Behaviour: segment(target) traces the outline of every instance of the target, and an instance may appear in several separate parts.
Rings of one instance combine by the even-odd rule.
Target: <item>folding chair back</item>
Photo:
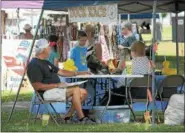
[[[136,78],[132,80],[130,84],[129,91],[130,92],[133,99],[146,99],[147,97],[147,87],[148,89],[148,86],[151,91],[152,83],[152,76],[148,75],[146,75],[142,78]]]
[[[133,98],[135,102],[136,100],[139,101],[139,100],[142,101],[147,100],[147,89],[148,87],[151,91],[152,83],[152,76],[150,75],[146,75],[142,78],[134,78],[130,83],[128,94],[129,94],[130,102],[133,103]],[[134,112],[131,107],[131,110],[135,121],[136,117]],[[147,107],[149,105],[148,103]]]
[[[180,75],[170,75],[172,76],[168,76],[161,82],[160,87],[158,92],[160,93],[158,94],[162,96],[162,98],[170,98],[172,95],[177,93],[177,87],[183,87],[183,85],[185,81],[184,77]]]

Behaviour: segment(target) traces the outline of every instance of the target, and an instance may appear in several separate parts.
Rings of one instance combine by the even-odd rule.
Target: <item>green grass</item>
[[[2,91],[1,94],[1,102],[3,103],[13,101],[15,100],[17,92],[6,91]],[[18,96],[18,101],[30,101],[33,94],[33,91],[29,90],[25,91],[20,91],[19,98]]]
[[[157,53],[159,56],[176,56],[176,44],[172,42],[168,41],[164,42],[159,42]],[[179,56],[184,56],[184,43],[179,43]]]
[[[157,63],[159,67],[157,67],[157,69],[161,69],[162,67],[161,65],[162,63],[165,59],[166,56],[166,60],[170,61],[170,68],[176,68],[176,43],[168,40],[172,40],[172,26],[163,26],[162,37],[164,41],[159,42],[156,58],[156,65]],[[180,55],[179,62],[179,68],[180,74],[184,74],[184,68],[185,60],[184,56],[185,50],[184,52],[185,47],[184,43],[179,43],[179,57]],[[145,41],[150,41],[146,44],[149,45],[151,44],[152,34],[143,34],[142,36]],[[166,41],[167,40],[169,41]]]
[[[34,125],[33,122],[27,122],[29,112],[27,111],[18,111],[20,112],[15,112],[15,113],[11,121],[10,122],[6,122],[6,121],[8,117],[8,113],[2,112],[2,131],[5,132],[29,132],[36,131],[45,132],[43,131],[52,132],[50,131],[54,132],[58,131],[59,132],[67,131],[72,132],[96,132],[100,131],[115,132],[131,132],[138,131],[136,132],[147,131],[159,131],[164,132],[162,131],[177,132],[182,132],[184,131],[184,127],[183,125],[177,126],[170,126],[162,124],[155,125],[155,127],[150,127],[147,129],[145,129],[145,124],[143,123],[137,123],[117,124],[108,124],[88,125],[79,125],[61,124],[59,127],[57,126],[51,121],[47,127],[43,127],[41,126],[41,122],[39,119]]]
[[[180,58],[179,56],[179,73],[183,75],[184,74],[184,70],[185,60],[184,61],[185,58],[181,56]],[[170,60],[170,66],[168,67],[172,68],[176,68],[176,57],[174,56],[168,56],[166,57],[169,62]],[[155,69],[162,69],[162,63],[164,60],[164,56],[156,56],[156,62],[157,68]]]
[[[167,26],[163,25],[162,35],[162,39],[165,40],[172,40],[172,26]],[[152,40],[152,33],[150,34],[142,34],[143,40],[148,41]]]

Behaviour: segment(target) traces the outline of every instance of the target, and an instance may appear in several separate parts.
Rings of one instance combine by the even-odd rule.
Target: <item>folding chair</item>
[[[136,101],[147,101],[147,88],[149,88],[151,92],[152,82],[152,76],[145,75],[143,78],[135,78],[132,80],[131,80],[128,90],[128,94],[125,95],[128,95],[129,95],[130,101],[131,104]],[[131,106],[130,109],[131,109],[134,119],[135,122],[136,117],[134,112]],[[150,103],[147,103],[147,109],[149,104]],[[126,98],[128,102],[127,96],[126,97]],[[157,90],[155,93],[156,95]],[[130,107],[130,104],[129,105]]]
[[[172,76],[168,76],[162,81],[158,90],[158,94],[160,99],[162,111],[164,112],[166,110],[163,108],[163,104],[162,102],[163,100],[168,101],[170,97],[174,94],[177,94],[177,87],[181,87],[181,92],[182,94],[182,89],[185,81],[184,77],[180,75],[170,75]]]
[[[35,91],[36,96],[35,97],[34,101],[33,101],[31,110],[28,121],[28,123],[31,118],[31,113],[33,112],[34,106],[34,105],[38,105],[38,110],[37,108],[36,114],[34,120],[35,118],[34,124],[36,121],[37,117],[39,113],[40,106],[43,104],[45,108],[48,112],[55,123],[59,126],[59,123],[58,123],[56,118],[55,117],[50,111],[47,105],[45,104],[49,104],[50,107],[51,105],[52,110],[53,108],[54,114],[55,114],[61,118],[63,118],[59,115],[61,114],[58,114],[56,110],[52,104],[58,102],[62,102],[60,101],[52,101],[44,100],[40,93],[37,91]]]

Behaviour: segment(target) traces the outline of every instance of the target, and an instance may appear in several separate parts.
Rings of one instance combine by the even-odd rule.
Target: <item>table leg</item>
[[[96,106],[96,88],[97,80],[99,79],[95,79],[93,82],[95,81],[94,86],[93,84],[94,90],[94,97],[93,106]]]
[[[135,120],[135,115],[133,110],[129,102],[128,97],[128,91],[127,78],[125,78],[125,91],[126,99],[128,106],[131,111],[132,114],[134,118],[134,122]]]
[[[106,106],[105,107],[101,116],[101,120],[100,118],[101,122],[102,124],[103,122],[103,117],[105,114],[107,110],[107,108],[110,102],[111,98],[111,79],[108,78],[108,101]]]

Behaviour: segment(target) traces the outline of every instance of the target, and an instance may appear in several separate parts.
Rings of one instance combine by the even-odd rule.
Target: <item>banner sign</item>
[[[23,40],[22,42],[21,40],[17,48],[17,55],[16,56],[17,60],[18,60],[23,63],[26,63],[30,50],[31,46],[31,41]]]
[[[185,20],[182,19],[178,20],[178,25],[184,25],[184,21]]]
[[[117,4],[113,4],[111,5],[107,5],[91,6],[85,6],[72,8],[68,9],[69,15],[69,21],[72,22],[84,22],[82,23],[89,22],[100,22],[105,23],[109,22],[109,23],[113,22],[117,22],[117,18],[118,14],[117,16],[118,11]]]
[[[14,91],[17,91],[19,87],[21,81],[21,77],[23,76],[19,75],[13,71],[8,71],[7,80],[7,89],[10,89]]]
[[[3,61],[3,71],[2,69],[3,77],[3,89],[8,89],[17,90],[19,86],[22,76],[23,75],[25,66],[24,66],[27,62],[28,57],[30,50],[32,42],[32,40],[6,40],[6,39],[2,41],[2,47],[3,55],[2,53]]]

